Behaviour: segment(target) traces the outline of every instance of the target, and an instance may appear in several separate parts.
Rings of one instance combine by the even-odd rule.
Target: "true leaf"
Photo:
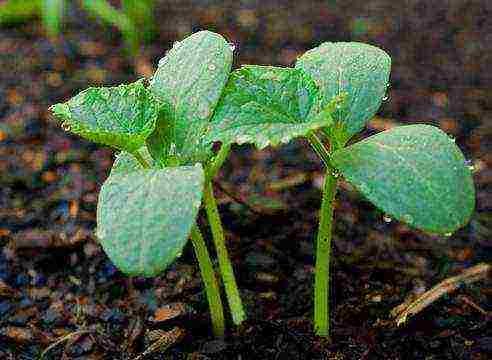
[[[116,266],[125,273],[131,275],[154,276],[163,271],[181,252],[187,241],[192,225],[195,221],[201,201],[204,178],[202,166],[198,165],[161,169],[149,169],[133,171],[126,173],[124,171],[113,173],[102,186],[99,196],[97,211],[97,236],[105,251]]]
[[[89,140],[131,152],[135,151],[144,145],[146,139],[154,129],[157,118],[157,109],[156,102],[144,86],[143,80],[131,84],[112,87],[89,88],[83,91],[65,103],[57,104],[51,107],[52,113],[63,121],[62,127]]]
[[[436,127],[425,125],[410,125],[397,127],[377,134],[348,147],[334,152],[331,159],[333,164],[344,176],[350,182],[378,207],[388,214],[413,226],[430,232],[444,234],[453,232],[467,222],[474,208],[475,198],[471,173],[466,165],[463,155],[452,139]]]
[[[259,148],[289,142],[292,138],[303,136],[316,129],[330,125],[332,120],[331,115],[340,99],[335,100],[323,108],[318,108],[318,90],[313,80],[301,70],[297,69],[266,66],[250,66],[242,67],[232,73],[211,122],[211,128],[206,138],[209,142],[220,141],[225,144],[236,143],[253,143]]]
[[[232,64],[232,48],[221,35],[207,31],[201,31],[192,35],[180,42],[176,42],[173,47],[160,62],[151,82],[150,89],[159,101],[161,105],[158,125],[156,131],[149,140],[151,153],[164,163],[168,151],[176,152],[184,161],[201,160],[209,155],[209,147],[203,143],[203,136],[228,78]]]
[[[319,88],[324,104],[343,92],[347,94],[347,102],[333,116],[336,127],[340,128],[346,140],[361,130],[365,125],[376,113],[386,92],[390,73],[391,59],[387,53],[377,47],[366,44],[354,42],[347,43],[343,42],[336,43],[326,42],[302,55],[296,63],[296,68],[301,68],[312,76]]]

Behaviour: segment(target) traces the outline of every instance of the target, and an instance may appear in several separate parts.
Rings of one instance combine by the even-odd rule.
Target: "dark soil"
[[[470,285],[442,298],[398,328],[390,318],[390,310],[411,296],[479,262],[492,262],[492,71],[492,1],[293,1],[229,2],[159,1],[157,37],[134,62],[124,56],[119,34],[89,19],[77,8],[70,10],[63,38],[54,45],[44,38],[38,22],[0,29],[0,278],[0,359],[32,359],[64,336],[68,337],[46,353],[46,359],[131,359],[146,350],[156,336],[163,342],[161,350],[147,357],[177,359],[487,359],[492,357],[491,290],[490,278]],[[135,278],[130,292],[127,278],[113,266],[97,243],[94,235],[97,194],[110,169],[114,153],[64,132],[48,117],[48,105],[66,99],[90,85],[106,85],[128,82],[149,74],[172,43],[201,28],[221,32],[236,45],[236,63],[289,65],[302,53],[323,41],[358,40],[378,45],[393,56],[390,98],[367,128],[366,135],[396,124],[425,123],[436,124],[451,135],[475,166],[474,178],[477,191],[477,209],[469,224],[448,239],[426,235],[397,222],[383,222],[382,214],[343,181],[336,205],[332,275],[332,342],[317,338],[312,333],[313,248],[320,198],[322,166],[303,141],[260,152],[250,147],[237,147],[215,182],[231,254],[249,316],[247,323],[236,329],[229,320],[226,340],[213,340],[201,281],[190,247],[164,275],[151,279]]]

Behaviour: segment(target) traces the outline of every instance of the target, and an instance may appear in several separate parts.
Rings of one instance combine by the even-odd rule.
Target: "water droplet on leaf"
[[[282,137],[280,141],[281,141],[281,142],[286,144],[290,141],[291,137],[287,135],[287,136]]]
[[[389,223],[393,220],[392,219],[391,217],[387,215],[383,215],[383,221],[387,223]]]
[[[177,144],[173,143],[170,145],[170,149],[169,151],[170,155],[175,155],[176,153],[176,145]]]
[[[177,41],[173,43],[173,48],[177,48],[182,44],[178,41]]]
[[[106,235],[104,231],[99,228],[97,228],[96,231],[96,237],[99,239],[103,239],[105,236]]]
[[[471,172],[474,172],[476,169],[474,165],[472,160],[466,160],[465,159],[464,164]]]
[[[158,67],[162,67],[167,61],[167,59],[168,58],[164,57],[160,59],[158,63]]]
[[[238,136],[236,140],[239,145],[240,145],[249,141],[249,139],[250,139],[248,135],[241,135],[239,136]]]
[[[389,94],[390,84],[388,83],[386,87],[386,90],[384,95],[382,99],[383,102],[385,102],[389,101],[390,97]]]
[[[71,129],[71,125],[67,122],[63,122],[61,125],[62,129],[65,131],[70,131]]]
[[[413,217],[409,214],[405,214],[403,217],[403,219],[406,223],[411,224],[413,221]]]

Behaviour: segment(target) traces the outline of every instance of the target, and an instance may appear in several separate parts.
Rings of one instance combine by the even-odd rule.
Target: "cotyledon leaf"
[[[320,90],[324,103],[328,102],[335,96],[344,92],[348,94],[346,104],[333,114],[335,124],[338,128],[342,122],[345,140],[362,130],[368,120],[374,116],[378,109],[387,90],[391,64],[391,59],[385,51],[374,46],[355,42],[340,42],[336,43],[326,42],[315,48],[308,51],[299,58],[296,64],[296,68],[301,68],[313,77]]]
[[[464,156],[452,139],[439,129],[433,126],[421,124],[417,125],[401,126],[377,134],[355,144],[334,152],[331,159],[333,164],[345,177],[351,183],[378,207],[388,214],[413,226],[433,233],[448,234],[466,224],[473,211],[475,203],[475,193],[471,173],[465,163]]]
[[[201,202],[204,179],[204,175],[201,164],[194,166],[185,166],[172,168],[136,170],[126,173],[122,171],[111,174],[101,188],[97,209],[97,236],[103,248],[109,257],[120,270],[129,275],[154,276],[161,272],[178,257],[187,241],[192,225],[195,221]]]
[[[203,143],[203,136],[207,130],[209,120],[212,115],[229,76],[232,64],[232,47],[221,35],[208,31],[200,31],[175,44],[165,57],[160,60],[158,68],[151,81],[150,89],[161,104],[158,126],[155,132],[149,140],[151,154],[159,154],[161,148],[167,148],[182,158],[184,163],[203,160],[211,154],[209,145]],[[167,156],[161,153],[160,158]]]
[[[306,135],[311,131],[331,124],[331,115],[341,99],[336,99],[323,108],[318,108],[318,90],[314,82],[309,75],[298,69],[267,66],[248,65],[234,71],[231,75],[210,124],[210,130],[205,137],[208,142],[219,141],[225,144],[236,143],[252,143],[261,148],[288,142],[293,138]]]
[[[143,79],[133,83],[110,87],[88,88],[66,102],[54,105],[51,109],[55,116],[63,121],[62,127],[66,130],[72,132],[92,141],[130,152],[135,151],[144,145],[146,139],[154,129],[157,118],[157,104],[153,97],[143,84]]]

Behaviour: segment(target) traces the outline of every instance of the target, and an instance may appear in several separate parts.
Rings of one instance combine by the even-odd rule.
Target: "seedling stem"
[[[191,234],[191,240],[193,245],[204,284],[208,302],[209,303],[213,332],[216,337],[223,337],[225,328],[224,320],[223,305],[220,296],[220,290],[215,275],[212,262],[209,255],[205,242],[197,225],[196,224],[192,227]]]
[[[245,320],[245,314],[232,267],[225,244],[225,240],[224,233],[217,206],[213,191],[211,179],[207,179],[205,183],[204,195],[203,199],[208,219],[211,229],[219,263],[220,271],[224,285],[227,299],[231,312],[234,324],[239,325]]]

